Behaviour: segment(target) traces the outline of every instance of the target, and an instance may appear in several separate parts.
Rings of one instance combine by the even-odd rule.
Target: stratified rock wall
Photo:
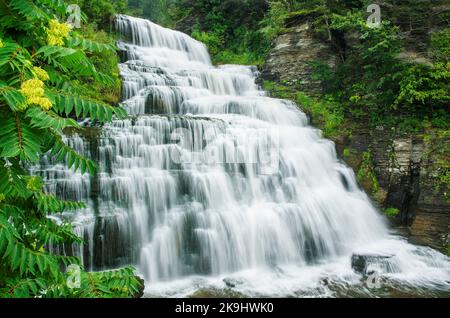
[[[262,79],[276,81],[290,85],[293,85],[303,91],[317,92],[319,89],[319,83],[311,78],[312,72],[311,62],[318,61],[324,62],[332,67],[336,65],[338,57],[331,49],[329,44],[316,38],[310,21],[306,20],[300,24],[289,29],[289,31],[281,35],[277,38],[262,70]]]

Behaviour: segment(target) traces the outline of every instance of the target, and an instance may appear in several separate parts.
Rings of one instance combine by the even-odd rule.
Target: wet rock
[[[369,270],[369,265],[381,265],[386,268],[387,262],[386,261],[392,258],[394,255],[372,254],[353,254],[351,259],[351,263],[352,269],[356,272],[366,276],[373,274],[373,270]]]
[[[235,278],[224,278],[223,281],[227,287],[232,288],[234,288],[239,285],[241,285],[244,283],[240,280]]]
[[[312,78],[313,68],[311,63],[318,60],[323,61],[327,64],[332,67],[337,64],[338,58],[332,49],[330,44],[315,37],[311,20],[307,19],[297,25],[291,28],[285,33],[280,35],[275,41],[261,72],[261,79],[266,80],[279,81],[297,87],[303,91],[313,93],[318,92],[320,88],[319,82]]]
[[[381,205],[383,207],[395,207],[401,212],[396,216],[395,225],[409,228],[409,237],[411,241],[445,251],[449,242],[442,238],[449,234],[448,225],[450,221],[450,202],[444,197],[445,188],[439,185],[438,179],[434,176],[439,172],[441,159],[435,155],[435,149],[438,145],[426,142],[421,135],[398,136],[394,133],[387,133],[387,129],[372,133],[370,144],[374,161],[374,168],[380,184],[380,189],[386,191],[386,195]],[[447,146],[440,147],[448,147],[450,140],[446,139]]]
[[[205,288],[203,288],[196,291],[192,294],[186,297],[189,298],[243,298],[247,296],[237,292],[230,289]]]

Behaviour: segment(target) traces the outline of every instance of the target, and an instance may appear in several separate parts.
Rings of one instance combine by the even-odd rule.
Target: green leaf
[[[24,16],[31,19],[49,19],[50,17],[47,13],[42,10],[41,8],[34,4],[34,2],[29,0],[10,0],[10,6]]]
[[[81,202],[69,201],[65,201],[57,199],[54,195],[46,194],[40,194],[36,195],[37,203],[39,210],[40,210],[46,213],[60,213],[65,211],[72,210],[81,209],[86,207],[85,203]]]
[[[32,106],[27,110],[26,117],[31,118],[31,126],[34,127],[43,129],[47,128],[51,128],[57,131],[61,131],[64,128],[69,127],[80,128],[80,127],[75,120],[68,118],[63,118],[58,115],[52,111],[45,111],[41,108],[37,106]]]
[[[10,107],[12,111],[17,112],[25,108],[26,102],[26,100],[24,96],[16,89],[12,87],[7,86],[5,82],[0,82],[0,94],[3,98],[6,103]]]
[[[76,37],[72,37],[67,40],[67,45],[71,48],[77,48],[94,53],[102,53],[106,51],[114,52],[116,48],[112,45],[108,44],[100,43],[87,39]]]
[[[87,76],[91,76],[96,77],[97,72],[94,65],[82,50],[78,49],[68,48],[56,46],[43,46],[36,52],[36,57],[58,69],[64,72],[70,72],[76,75]]]
[[[82,97],[62,92],[51,91],[48,95],[52,100],[54,105],[54,109],[60,114],[68,114],[75,108],[75,116],[84,118],[89,116],[93,120],[97,120],[102,123],[111,121],[114,113],[119,118],[126,118],[127,114],[123,108],[119,106],[115,106],[115,107],[97,100],[86,97]]]
[[[55,142],[49,154],[50,156],[55,158],[58,161],[63,161],[67,163],[68,168],[73,168],[74,171],[76,171],[81,167],[81,172],[83,175],[86,171],[86,168],[89,167],[89,171],[93,174],[97,168],[97,165],[93,161],[82,156],[77,153],[63,142],[61,137],[55,134]]]

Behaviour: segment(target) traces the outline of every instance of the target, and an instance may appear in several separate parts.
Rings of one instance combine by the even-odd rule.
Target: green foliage
[[[329,69],[316,69],[316,75],[324,85],[324,91],[329,94],[333,94],[339,101],[345,104],[352,115],[359,116],[369,113],[372,120],[376,120],[386,112],[390,110],[395,99],[394,91],[398,90],[398,83],[399,77],[398,70],[401,63],[396,57],[400,50],[400,44],[397,35],[397,28],[386,21],[378,28],[371,28],[367,26],[361,13],[357,12],[343,16],[335,14],[332,17],[330,27],[334,32],[356,32],[358,43],[346,57],[346,60],[333,71]]]
[[[347,148],[346,147],[343,151],[343,157],[346,158],[350,156],[351,154],[351,150]]]
[[[398,210],[400,209],[394,208],[390,207],[392,208],[387,208],[383,211],[385,215],[393,217],[399,215],[400,211]]]
[[[249,65],[253,65],[260,66],[264,64],[264,59],[261,55],[255,54],[249,51],[245,51],[240,53],[236,53],[233,51],[227,50],[223,50],[213,57],[213,62],[217,64],[226,64]]]
[[[344,116],[342,107],[337,103],[331,97],[319,100],[308,95],[293,88],[275,83],[276,82],[265,81],[263,84],[263,88],[269,92],[273,96],[279,98],[292,100],[296,101],[300,108],[306,112],[311,117],[312,123],[322,129],[325,137],[333,138],[346,133],[346,129],[344,129]]]
[[[97,120],[103,123],[111,120],[114,114],[120,118],[126,117],[126,112],[121,108],[112,106],[101,101],[82,96],[78,96],[72,93],[68,93],[55,91],[49,91],[48,96],[55,102],[55,110],[60,114],[64,114],[68,115],[73,114],[78,118],[84,118],[89,116],[93,120]]]
[[[439,31],[433,32],[431,39],[431,45],[430,54],[432,58],[436,61],[449,62],[450,60],[450,28],[446,28]]]
[[[264,81],[263,84],[263,88],[267,91],[273,96],[278,98],[287,99],[295,99],[295,97],[296,91],[293,89],[287,86],[271,81]]]
[[[56,223],[49,217],[53,214],[84,208],[84,203],[64,201],[44,191],[44,180],[37,176],[30,176],[26,167],[39,161],[42,156],[46,155],[64,163],[75,171],[94,173],[96,167],[95,163],[77,153],[62,141],[61,133],[65,128],[81,129],[73,118],[87,118],[102,123],[110,121],[113,116],[122,117],[126,115],[122,108],[112,106],[86,93],[89,87],[100,88],[93,94],[100,94],[101,88],[115,85],[115,80],[96,58],[115,55],[114,46],[109,42],[97,42],[92,37],[86,38],[80,33],[69,30],[66,25],[58,22],[56,18],[63,19],[66,11],[64,2],[43,0],[13,0],[0,2],[0,134],[0,297],[129,297],[135,295],[140,285],[131,268],[108,272],[94,273],[81,272],[81,288],[68,289],[66,268],[72,264],[79,264],[79,259],[54,253],[55,248],[64,244],[82,244],[82,240],[74,234],[69,222]]]
[[[333,95],[336,100],[344,105],[348,116],[358,118],[367,116],[373,126],[389,123],[395,126],[402,131],[415,131],[423,129],[428,123],[442,127],[448,127],[448,115],[444,110],[448,108],[450,97],[450,77],[448,59],[448,29],[437,31],[432,35],[429,55],[431,60],[420,58],[406,52],[401,53],[404,49],[404,38],[400,38],[400,27],[393,24],[385,18],[379,28],[372,28],[367,26],[362,10],[349,11],[345,15],[333,12],[329,27],[332,35],[332,42],[337,43],[351,39],[352,43],[351,47],[341,52],[342,62],[334,69],[325,64],[318,62],[313,65],[315,71],[314,78],[322,83],[323,90],[326,95]],[[411,5],[417,10],[417,5]]]
[[[88,52],[87,54],[95,67],[97,71],[98,79],[95,81],[83,82],[77,81],[78,89],[83,91],[83,94],[94,99],[100,99],[111,104],[116,104],[120,101],[121,87],[120,72],[118,67],[119,59],[115,49],[115,37],[109,34],[104,31],[98,30],[91,24],[83,24],[81,29],[76,32],[75,43],[69,43],[70,47],[77,46]]]
[[[195,30],[191,33],[192,37],[205,44],[208,48],[209,52],[213,55],[217,55],[220,51],[223,46],[224,42],[223,36],[222,34],[212,33],[207,33],[202,31],[196,30]]]
[[[120,95],[121,85],[118,66],[119,60],[116,50],[115,43],[116,39],[112,32],[113,26],[113,18],[118,13],[124,13],[128,12],[126,0],[115,0],[111,1],[107,0],[90,1],[84,0],[76,0],[67,2],[71,4],[78,4],[82,10],[82,21],[80,29],[74,29],[71,34],[71,37],[66,40],[67,48],[80,49],[85,52],[95,70],[95,80],[87,81],[84,77],[81,81],[79,78],[70,78],[71,85],[76,85],[77,91],[82,91],[83,95],[96,99],[100,99],[112,104],[117,104],[120,100]],[[62,79],[61,85],[68,89],[66,79]]]
[[[430,130],[424,137],[424,142],[427,149],[422,159],[432,163],[428,169],[427,175],[435,181],[435,191],[442,193],[446,201],[450,201],[450,130]]]
[[[267,38],[271,40],[275,39],[278,34],[284,29],[284,22],[290,10],[284,1],[269,1],[269,9],[263,20],[261,22],[261,31]]]
[[[393,104],[394,109],[401,106],[399,105],[406,105],[411,108],[414,107],[416,111],[425,110],[434,110],[446,108],[450,102],[450,62],[445,63],[439,62],[431,66],[425,65],[414,65],[407,68],[402,74],[402,78],[400,82],[400,88],[396,99]]]
[[[83,13],[85,14],[84,19],[86,23],[93,24],[97,27],[103,29],[108,29],[112,27],[112,23],[114,16],[117,12],[122,13],[126,11],[127,5],[127,0],[97,0],[93,1],[89,0],[72,0],[68,3],[79,5]]]
[[[359,169],[357,173],[357,180],[363,187],[365,189],[373,194],[379,191],[379,187],[378,180],[373,169],[373,165],[372,156],[370,151],[365,151],[367,152],[362,153],[362,161]]]
[[[134,278],[134,268],[130,267],[126,267],[115,271],[91,272],[83,272],[81,276],[81,284],[80,288],[71,290],[70,297],[93,298],[125,298],[131,295],[138,295],[141,286],[139,281]]]
[[[183,15],[183,13],[178,11],[176,4],[180,1],[176,0],[130,0],[128,3],[132,11],[133,15],[141,16],[161,25],[168,27],[174,27],[174,22],[180,14]]]
[[[270,41],[259,29],[259,22],[263,17],[267,8],[267,2],[263,0],[227,0],[223,1],[209,0],[196,1],[192,0],[167,0],[165,5],[169,10],[155,10],[154,15],[163,16],[168,14],[170,18],[164,17],[162,25],[181,26],[184,31],[191,34],[195,38],[206,43],[215,63],[224,64],[252,64],[261,65],[270,47]],[[139,0],[135,2],[145,3],[145,0]],[[156,23],[162,20],[156,18]]]
[[[314,99],[303,93],[299,92],[297,96],[297,100],[298,104],[306,110],[311,116],[314,123],[323,129],[324,135],[325,137],[332,138],[345,133],[345,131],[343,128],[344,117],[342,108],[335,102],[331,96],[320,100]]]

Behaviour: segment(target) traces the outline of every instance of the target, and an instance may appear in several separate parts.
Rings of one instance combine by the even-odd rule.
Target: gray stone
[[[356,272],[361,274],[365,276],[369,275],[372,273],[368,270],[369,266],[369,265],[378,264],[384,266],[382,267],[386,267],[386,260],[387,260],[393,257],[392,255],[374,254],[353,254],[351,259],[351,263],[352,269]]]
[[[302,22],[277,38],[262,70],[261,75],[262,79],[278,81],[295,86],[304,91],[314,93],[319,91],[320,87],[319,83],[311,78],[312,72],[311,62],[320,61],[327,63],[331,68],[337,64],[337,57],[331,48],[331,45],[315,37],[310,20],[302,21]]]
[[[242,285],[243,283],[242,281],[238,279],[232,278],[226,277],[228,278],[224,278],[223,281],[227,287],[232,288],[234,288],[239,285]]]

